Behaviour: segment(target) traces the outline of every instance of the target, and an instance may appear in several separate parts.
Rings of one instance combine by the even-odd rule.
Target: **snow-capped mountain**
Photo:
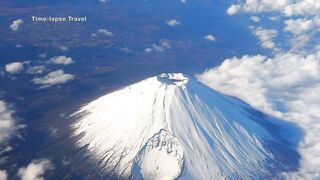
[[[264,177],[279,177],[282,172],[295,170],[298,165],[299,156],[295,149],[296,138],[289,137],[291,131],[295,135],[297,130],[293,125],[282,122],[257,111],[245,103],[235,98],[224,95],[213,90],[191,78],[179,73],[172,73],[152,77],[96,99],[83,107],[73,116],[79,118],[73,126],[74,134],[77,138],[77,145],[85,148],[90,157],[98,164],[102,171],[111,173],[120,178],[129,179],[165,180],[172,179],[253,179]]]

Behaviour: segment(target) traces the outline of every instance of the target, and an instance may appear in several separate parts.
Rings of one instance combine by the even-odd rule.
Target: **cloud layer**
[[[288,39],[288,43],[291,47],[291,50],[298,51],[304,51],[309,42],[316,44],[320,41],[320,37],[316,35],[320,32],[320,0],[298,0],[300,1],[292,0],[239,0],[236,4],[232,4],[227,10],[227,14],[232,15],[239,13],[246,13],[255,14],[264,13],[263,15],[268,17],[271,21],[277,20],[281,20],[284,26],[283,31],[288,33],[283,36],[284,39]],[[253,20],[257,20],[255,17]]]
[[[226,11],[231,15],[232,15],[240,11],[245,12],[256,13],[271,12],[275,12],[273,11],[279,12],[283,15],[288,17],[295,16],[306,15],[310,16],[314,15],[318,15],[320,11],[320,1],[316,0],[298,0],[300,1],[294,0],[240,0],[240,3],[235,4],[230,6],[228,10]]]
[[[305,135],[303,140],[299,146],[299,150],[302,156],[301,167],[299,171],[285,174],[288,178],[312,178],[319,177],[320,173],[320,120],[320,110],[319,106],[320,98],[320,47],[318,47],[311,53],[306,55],[291,53],[277,53],[274,57],[270,58],[261,55],[249,56],[247,55],[240,58],[233,58],[227,59],[218,67],[207,70],[203,73],[196,76],[200,81],[217,90],[230,95],[238,97],[255,107],[265,112],[298,124],[305,130]]]

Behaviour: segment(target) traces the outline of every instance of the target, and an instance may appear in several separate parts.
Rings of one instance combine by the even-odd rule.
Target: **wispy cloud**
[[[98,28],[97,33],[100,34],[110,37],[113,37],[114,35],[112,32],[107,29],[99,29]]]
[[[144,51],[146,53],[150,53],[154,51],[157,52],[161,52],[167,50],[165,49],[170,49],[171,47],[170,43],[167,41],[161,41],[160,44],[155,44],[155,43],[150,47],[145,48]]]
[[[255,36],[260,40],[261,45],[263,48],[272,49],[276,50],[276,45],[274,41],[273,41],[274,39],[278,34],[277,30],[273,29],[266,29],[259,27],[257,28],[252,28],[252,31]]]
[[[25,72],[28,74],[41,74],[46,71],[46,67],[43,65],[35,65],[37,66],[32,66],[28,67],[27,71]]]

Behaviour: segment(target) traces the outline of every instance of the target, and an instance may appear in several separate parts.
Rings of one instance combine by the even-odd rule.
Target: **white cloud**
[[[277,21],[281,18],[278,16],[271,16],[267,18],[271,21]]]
[[[20,127],[16,125],[16,124],[15,120],[13,116],[14,112],[8,105],[5,101],[1,100],[0,101],[0,145],[1,149],[7,144],[9,139],[14,135],[17,134],[17,131]]]
[[[305,132],[303,139],[299,145],[299,152],[302,157],[299,170],[295,172],[290,172],[284,173],[285,179],[319,179],[320,175],[320,102],[320,55],[319,34],[320,24],[320,0],[239,0],[228,9],[231,15],[241,12],[254,14],[263,13],[262,16],[267,15],[270,21],[263,26],[274,27],[264,29],[260,27],[256,28],[250,27],[254,35],[258,37],[263,47],[273,49],[275,54],[271,57],[259,55],[251,56],[246,55],[241,58],[231,58],[226,60],[218,67],[210,69],[202,74],[197,76],[199,80],[216,89],[224,93],[241,98],[253,106],[265,112],[284,119],[297,123]],[[279,23],[283,23],[284,31],[273,29],[275,27],[282,27]],[[277,41],[282,40],[281,42],[276,44],[274,41],[278,35]],[[272,21],[279,21],[275,23]]]
[[[284,22],[286,26],[285,26],[284,30],[292,33],[295,35],[300,35],[304,33],[307,33],[308,31],[315,30],[319,31],[320,25],[320,18],[312,19],[301,18],[297,19],[293,19],[285,20]]]
[[[209,86],[221,92],[234,96],[239,97],[253,106],[265,112],[296,123],[305,130],[305,135],[299,145],[299,151],[302,157],[299,171],[295,172],[289,172],[284,175],[289,179],[317,179],[320,174],[320,108],[320,45],[311,53],[307,55],[292,53],[277,53],[274,57],[270,58],[261,55],[251,56],[246,55],[241,58],[235,58],[227,59],[218,67],[206,70],[203,74],[197,75],[198,79]]]
[[[251,18],[250,19],[255,22],[260,22],[260,18],[257,16],[251,16]]]
[[[320,0],[239,0],[236,5],[231,5],[229,9],[234,8],[241,12],[250,13],[272,13],[272,16],[268,18],[272,21],[278,20],[282,20],[285,26],[284,31],[293,33],[290,35],[285,34],[283,37],[288,40],[288,44],[292,50],[299,51],[304,51],[305,45],[312,41],[315,45],[320,38],[316,36],[319,31],[320,27]],[[285,19],[289,17],[293,19]],[[284,17],[286,18],[279,18]]]
[[[272,21],[279,20],[279,22],[284,23],[284,34],[282,39],[285,39],[284,46],[291,48],[291,50],[296,51],[304,51],[308,43],[318,44],[319,38],[318,34],[317,34],[320,30],[320,0],[240,0],[235,4],[229,7],[230,12],[235,12],[230,14],[234,14],[237,12],[248,13],[269,13],[270,17],[268,18]],[[265,46],[272,46],[275,44],[269,43]],[[285,32],[291,32],[288,34]]]
[[[6,72],[14,74],[20,73],[24,68],[24,66],[22,62],[11,62],[13,63],[6,64],[5,67]]]
[[[8,175],[6,171],[4,170],[0,170],[0,180],[7,180],[8,179]]]
[[[186,0],[180,0],[181,3],[186,3],[188,1]]]
[[[58,46],[59,49],[63,51],[67,51],[68,49],[68,47],[63,45]]]
[[[63,70],[58,70],[51,72],[47,75],[43,77],[37,77],[32,80],[35,83],[33,84],[38,84],[42,85],[42,88],[50,87],[51,86],[60,84],[64,84],[68,82],[69,81],[74,79],[74,75],[70,74],[65,74]]]
[[[43,59],[47,58],[47,54],[45,53],[41,53],[43,54],[39,54],[38,57]]]
[[[50,127],[49,130],[50,137],[51,136],[55,138],[59,136],[59,129],[54,127]]]
[[[18,19],[14,21],[13,21],[11,25],[10,26],[11,30],[14,31],[18,31],[20,26],[22,25],[24,21],[22,19]]]
[[[54,64],[58,64],[67,65],[74,63],[74,62],[71,57],[61,56],[54,56],[56,57],[52,57],[49,62]]]
[[[237,13],[239,8],[237,5],[231,5],[227,10],[227,14],[232,16],[233,15]]]
[[[241,8],[245,11],[252,12],[256,12],[273,11],[278,11],[282,9],[286,6],[288,5],[288,1],[286,0],[268,1],[264,0],[253,0],[255,1],[246,0],[246,4]]]
[[[134,51],[129,48],[130,47],[125,46],[118,49],[120,50],[127,53],[134,53]]]
[[[153,47],[148,47],[144,49],[145,54],[146,53],[150,53],[154,51],[162,52],[163,51],[167,49],[171,48],[171,46],[169,42],[165,41],[161,41],[160,44],[155,44],[155,43],[151,46]]]
[[[19,169],[18,174],[20,176],[21,180],[44,180],[44,177],[43,177],[46,171],[54,169],[54,167],[52,163],[48,160],[46,159],[42,159],[40,160],[36,160],[30,163],[27,167],[23,167]]]
[[[213,35],[209,34],[209,35],[204,36],[204,39],[209,41],[213,41],[212,42],[216,40],[216,39]]]
[[[170,43],[166,41],[162,41],[161,44],[161,46],[168,49],[172,47],[171,46]]]
[[[114,35],[112,32],[107,29],[98,29],[97,33],[102,34],[109,37],[113,37]]]
[[[275,49],[276,47],[275,41],[274,43],[273,41],[274,39],[278,34],[277,30],[273,29],[264,29],[260,27],[256,28],[252,28],[252,31],[255,36],[259,38],[262,47],[264,48],[271,49]]]
[[[0,165],[1,163],[6,161],[6,157],[3,156],[4,153],[9,152],[13,149],[12,146],[11,146],[8,144],[5,143],[1,146],[3,146],[1,151],[0,152],[0,157],[4,159],[0,159]]]
[[[146,53],[150,53],[154,50],[151,48],[145,48],[144,51]]]
[[[179,21],[175,19],[171,19],[171,20],[166,21],[166,24],[173,27],[176,26],[180,25],[182,23],[180,22]]]
[[[313,40],[317,41],[317,37],[313,37],[319,32],[320,32],[320,17],[315,17],[313,18],[307,18],[289,19],[284,21],[285,26],[284,30],[285,32],[289,32],[293,35],[292,36],[290,40],[290,43],[293,49],[301,49],[307,44],[311,41]]]
[[[161,51],[159,52],[164,51],[164,47],[160,45],[154,44],[152,46],[153,50],[157,51]]]
[[[31,74],[42,74],[46,69],[47,68],[43,65],[38,65],[36,66],[30,66],[26,72],[26,73]]]
[[[282,15],[290,17],[293,16],[318,16],[320,13],[320,1],[318,0],[240,0],[238,4],[235,5],[231,5],[228,10],[230,9],[230,12],[234,12],[235,13],[231,13],[231,15],[236,13],[237,11],[253,13],[275,12],[276,12]]]
[[[293,1],[289,4],[288,2],[287,4],[283,11],[283,12],[286,16],[309,15],[319,15],[320,13],[320,1],[316,0],[301,0],[299,1]]]
[[[15,112],[10,105],[4,101],[0,99],[0,164],[4,163],[8,160],[8,156],[6,153],[11,151],[13,149],[10,145],[10,140],[14,137],[20,137],[19,131],[20,129],[26,127],[23,125],[17,124],[16,121],[14,114]],[[5,179],[6,175],[6,171],[0,169],[0,180]]]

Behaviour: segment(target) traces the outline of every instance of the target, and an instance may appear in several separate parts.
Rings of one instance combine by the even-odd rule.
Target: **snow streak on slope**
[[[77,143],[78,147],[86,147],[88,153],[99,165],[102,171],[111,173],[122,178],[145,179],[174,179],[178,176],[182,179],[214,179],[229,178],[234,179],[238,178],[251,179],[262,177],[274,177],[281,172],[297,168],[299,156],[295,151],[295,144],[298,139],[295,137],[289,141],[282,138],[290,134],[280,127],[286,125],[286,130],[294,134],[297,129],[293,126],[266,116],[239,100],[219,93],[196,81],[181,74],[163,74],[159,76],[152,77],[97,99],[82,108],[74,115],[80,119],[73,125],[74,135],[78,137]]]

